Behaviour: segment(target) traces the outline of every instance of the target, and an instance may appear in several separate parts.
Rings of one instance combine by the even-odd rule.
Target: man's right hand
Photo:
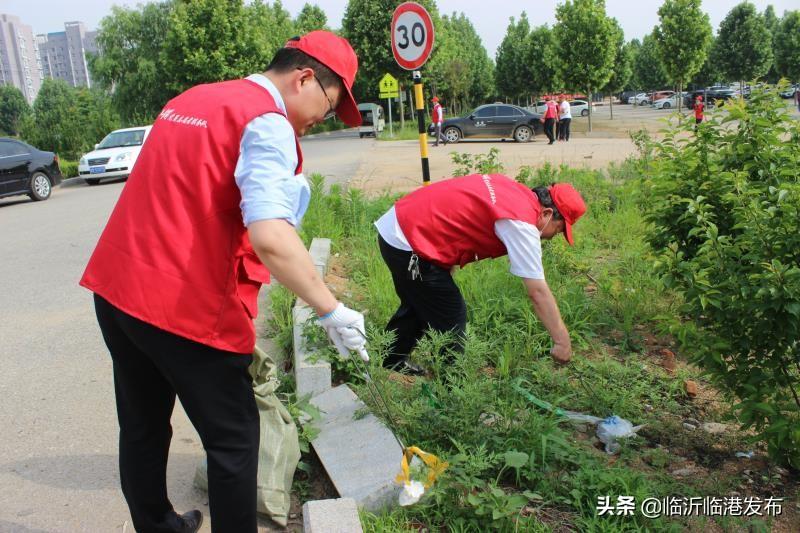
[[[364,362],[370,361],[366,347],[366,340],[363,314],[348,308],[340,302],[334,310],[319,319],[319,323],[326,331],[329,337],[343,357],[350,357],[350,351],[356,351]]]
[[[555,343],[551,349],[551,356],[556,363],[560,364],[565,365],[569,363],[571,359],[572,350],[571,349],[571,345],[568,341],[567,343]]]

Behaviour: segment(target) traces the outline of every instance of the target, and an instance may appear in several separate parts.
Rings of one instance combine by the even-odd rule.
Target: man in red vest
[[[366,360],[363,315],[340,304],[324,284],[295,229],[308,205],[309,187],[302,173],[302,155],[297,137],[335,113],[348,125],[360,125],[360,115],[351,91],[359,62],[348,41],[329,32],[317,31],[289,41],[274,57],[266,72],[243,79],[196,86],[172,99],[159,114],[132,173],[99,240],[80,283],[93,292],[100,329],[112,357],[120,434],[120,477],[136,531],[197,531],[203,518],[198,510],[179,515],[174,511],[166,492],[166,468],[171,435],[170,419],[177,395],[200,437],[207,454],[211,524],[214,532],[256,532],[259,418],[248,370],[255,344],[254,319],[258,313],[257,296],[271,274],[316,310],[326,331],[343,356],[353,350]]]
[[[573,244],[572,226],[585,213],[586,207],[580,194],[569,183],[531,189],[501,174],[482,175],[476,174],[446,180],[416,190],[400,200],[376,222],[381,253],[391,273],[400,305],[386,328],[395,335],[383,366],[412,374],[422,374],[421,368],[409,362],[408,356],[427,328],[455,334],[455,350],[460,352],[466,324],[466,304],[452,277],[453,270],[474,261],[508,255],[511,273],[521,278],[536,313],[553,340],[551,355],[558,363],[567,363],[571,357],[571,343],[554,298],[545,280],[541,255],[541,242],[563,233],[569,244]]]
[[[555,142],[554,127],[558,120],[558,105],[549,96],[545,98],[545,112],[542,118],[545,133],[549,140],[548,145],[551,145]]]
[[[447,144],[446,139],[442,135],[443,110],[438,97],[434,96],[431,100],[433,104],[432,113],[432,122],[434,126],[435,134],[435,139],[434,146],[438,146],[441,139],[442,144]]]
[[[694,106],[695,124],[696,122],[695,128],[695,132],[699,124],[703,122],[704,118],[704,108],[703,99],[702,95],[698,95],[695,102]]]

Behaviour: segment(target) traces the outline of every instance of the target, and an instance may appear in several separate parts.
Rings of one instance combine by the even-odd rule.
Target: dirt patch
[[[451,162],[450,152],[485,154],[492,148],[498,148],[500,152],[499,159],[504,166],[504,173],[512,177],[517,175],[522,166],[542,167],[546,162],[555,166],[564,165],[580,168],[603,169],[613,162],[620,162],[636,153],[636,148],[629,138],[615,138],[577,137],[567,142],[561,142],[551,145],[538,136],[535,141],[528,143],[489,141],[468,141],[429,148],[429,165],[432,182],[451,177],[457,166]],[[421,185],[421,162],[418,141],[375,142],[365,157],[350,184],[369,193],[396,192],[407,192]]]
[[[343,259],[339,254],[334,254],[329,258],[328,265],[328,269],[324,280],[326,284],[337,297],[351,298],[353,294],[352,288],[350,284],[351,282],[348,276],[348,272]]]

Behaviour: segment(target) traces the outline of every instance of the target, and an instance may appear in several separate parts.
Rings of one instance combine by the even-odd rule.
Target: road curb
[[[60,187],[67,188],[82,185],[87,185],[84,179],[80,177],[74,177],[72,178],[66,178],[61,181]]]
[[[303,136],[303,139],[313,139],[321,137],[329,136],[335,134],[339,134],[345,132],[357,131],[357,128],[344,128],[342,129],[329,131],[312,134]]]

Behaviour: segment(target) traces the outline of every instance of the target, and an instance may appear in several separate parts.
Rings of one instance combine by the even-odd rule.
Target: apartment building
[[[37,41],[44,77],[63,80],[75,87],[82,86],[91,88],[91,81],[85,52],[96,52],[95,39],[97,32],[87,32],[82,22],[74,21],[65,23],[65,30],[63,31],[37,35]]]
[[[11,85],[19,88],[29,103],[33,102],[41,86],[43,76],[38,47],[31,26],[24,24],[17,16],[6,14],[0,14],[0,84]]]

